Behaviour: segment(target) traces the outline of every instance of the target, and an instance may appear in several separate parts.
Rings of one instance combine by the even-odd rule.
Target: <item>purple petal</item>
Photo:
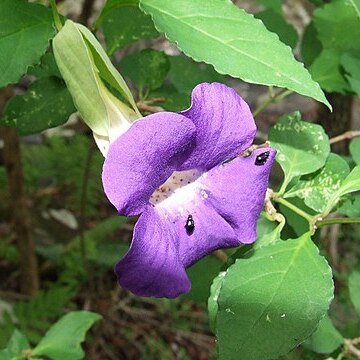
[[[164,112],[149,116],[134,123],[130,129],[111,144],[104,164],[102,177],[104,190],[111,203],[115,206],[120,213],[126,215],[135,215],[141,213],[148,203],[151,195],[155,189],[165,182],[168,177],[181,165],[188,156],[194,146],[195,128],[192,122],[182,115]]]
[[[164,216],[168,221],[168,226],[173,227],[177,235],[175,239],[175,246],[182,264],[187,267],[213,251],[222,248],[238,246],[240,243],[237,238],[235,233],[230,224],[210,206],[202,199],[201,191],[194,197],[194,199],[186,204],[182,204],[179,209],[163,209]],[[194,224],[193,232],[187,231],[186,226],[189,214]]]
[[[179,258],[175,244],[177,243],[177,236],[174,229],[164,216],[160,215],[155,208],[148,205],[135,225],[133,239],[130,250],[125,256],[116,266],[115,271],[118,277],[118,281],[121,286],[140,296],[149,296],[174,298],[189,291],[191,287],[190,282],[186,274],[184,267]]]
[[[259,148],[252,153],[249,157],[239,157],[230,162],[219,166],[211,170],[207,175],[198,180],[204,185],[208,195],[207,201],[233,228],[240,243],[253,243],[256,239],[256,223],[263,205],[272,164],[276,153],[275,149],[267,148]],[[263,165],[255,164],[257,157],[262,154],[265,154],[269,151],[267,160]]]
[[[204,83],[195,87],[192,93],[192,106],[187,110],[180,113],[189,118],[194,122],[197,131],[196,136],[196,146],[190,156],[182,166],[183,170],[195,168],[203,170],[208,170],[228,159],[235,157],[241,153],[252,144],[256,131],[255,123],[249,108],[245,101],[232,89],[220,83]]]

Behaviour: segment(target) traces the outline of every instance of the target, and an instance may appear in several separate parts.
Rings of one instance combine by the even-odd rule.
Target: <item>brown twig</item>
[[[31,215],[28,204],[24,183],[24,177],[21,158],[20,144],[20,140],[16,130],[9,127],[0,128],[0,136],[4,142],[4,161],[8,183],[8,189],[10,201],[9,206],[11,211],[11,215],[19,257],[20,288],[22,293],[28,295],[33,295],[39,290],[39,277],[37,259],[35,252],[35,246],[32,234]],[[12,94],[12,89],[9,87],[0,92],[0,112],[1,114],[3,105],[6,101]]]
[[[340,135],[334,137],[329,140],[330,144],[334,144],[344,140],[349,140],[360,136],[360,131],[353,130],[351,131],[347,131]]]
[[[356,339],[345,339],[344,342],[345,348],[345,352],[349,353],[349,354],[353,355],[359,359],[360,359],[360,349],[358,349],[355,345],[359,344],[359,338],[354,338]]]

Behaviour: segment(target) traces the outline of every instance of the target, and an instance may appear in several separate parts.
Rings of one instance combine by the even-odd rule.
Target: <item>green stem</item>
[[[341,218],[332,218],[326,219],[319,221],[316,223],[317,227],[320,227],[325,225],[340,224],[352,224],[352,223],[356,224],[360,224],[360,218],[347,218],[343,217]]]
[[[62,24],[57,8],[55,1],[56,0],[50,0],[50,5],[51,5],[54,22],[55,25],[58,32],[61,30],[63,25]]]
[[[274,93],[270,93],[270,94],[266,101],[259,106],[253,113],[254,118],[255,117],[259,114],[266,108],[271,104],[280,100],[291,94],[294,91],[286,90],[288,89],[283,89],[281,90],[275,94]]]
[[[280,197],[274,197],[273,200],[285,206],[291,210],[307,220],[310,224],[313,220],[313,217],[309,214],[299,208],[286,200]]]

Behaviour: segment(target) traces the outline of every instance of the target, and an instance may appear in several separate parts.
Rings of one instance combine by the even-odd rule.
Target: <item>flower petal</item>
[[[237,238],[235,233],[229,223],[201,198],[201,192],[193,200],[177,211],[172,211],[167,213],[169,226],[173,226],[177,234],[176,241],[176,247],[181,263],[186,267],[190,266],[203,257],[218,249],[223,248],[238,246],[240,243]],[[193,231],[187,231],[186,224],[190,215],[194,225]]]
[[[120,214],[129,215],[135,215],[140,213],[148,203],[151,195],[184,161],[188,156],[194,146],[195,128],[190,120],[179,114],[164,112],[148,116],[135,122],[130,129],[111,144],[104,164],[102,178],[105,192],[111,203],[116,207]]]
[[[230,162],[219,166],[211,170],[207,175],[198,180],[205,186],[205,190],[208,194],[207,202],[233,227],[237,237],[241,243],[253,243],[256,239],[256,223],[263,205],[268,184],[268,180],[272,164],[275,157],[276,151],[271,148],[260,148],[252,152],[250,156],[237,158]],[[260,157],[261,153],[268,156],[265,162],[259,161],[267,156]]]
[[[234,157],[238,155],[251,145],[256,133],[256,128],[255,123],[247,103],[232,89],[220,83],[202,83],[195,87],[192,93],[192,106],[187,110],[180,113],[189,118],[194,122],[197,131],[196,136],[196,146],[190,156],[180,168],[184,170],[195,168],[203,170],[208,170],[226,160]]]
[[[145,209],[136,224],[134,230],[133,240],[130,249],[123,259],[116,266],[115,271],[118,277],[118,281],[121,286],[140,296],[149,296],[174,298],[190,290],[191,285],[184,268],[178,256],[178,252],[175,245],[177,242],[177,236],[172,225],[153,207],[149,205]]]

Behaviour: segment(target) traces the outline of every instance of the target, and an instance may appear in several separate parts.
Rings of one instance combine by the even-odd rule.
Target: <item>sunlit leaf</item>
[[[146,13],[151,14],[157,28],[166,34],[170,41],[174,41],[183,52],[197,61],[203,61],[213,65],[218,72],[240,78],[246,82],[284,87],[304,95],[309,96],[330,106],[318,84],[312,80],[310,75],[303,65],[295,60],[290,48],[280,42],[277,35],[269,32],[261,22],[237,7],[229,1],[217,0],[210,0],[205,3],[201,0],[181,0],[177,1],[159,0],[140,0],[141,7]]]
[[[274,359],[286,353],[311,335],[316,329],[319,322],[326,313],[333,295],[333,286],[331,270],[324,258],[319,255],[317,247],[313,244],[308,233],[297,239],[278,242],[272,245],[259,248],[249,257],[237,260],[227,271],[223,279],[218,298],[218,310],[216,320],[216,325],[219,355],[219,360],[238,360],[241,353],[241,360],[268,359]]]
[[[65,315],[49,329],[45,336],[36,347],[32,350],[32,356],[47,356],[54,360],[78,360],[83,359],[84,353],[81,347],[81,342],[84,341],[87,330],[97,321],[102,318],[98,314],[86,311],[75,311]]]
[[[269,133],[269,139],[273,147],[277,149],[278,153],[276,159],[284,171],[285,177],[284,183],[288,184],[294,177],[311,173],[321,168],[325,163],[330,151],[330,147],[328,137],[320,125],[309,123],[301,120],[301,116],[299,112],[293,113],[282,116],[276,125],[272,127]]]
[[[324,167],[317,172],[301,178],[283,197],[294,197],[296,196],[304,199],[306,205],[319,212],[324,211],[327,203],[331,197],[340,187],[342,182],[350,172],[347,162],[337,155],[331,153],[327,159]]]

